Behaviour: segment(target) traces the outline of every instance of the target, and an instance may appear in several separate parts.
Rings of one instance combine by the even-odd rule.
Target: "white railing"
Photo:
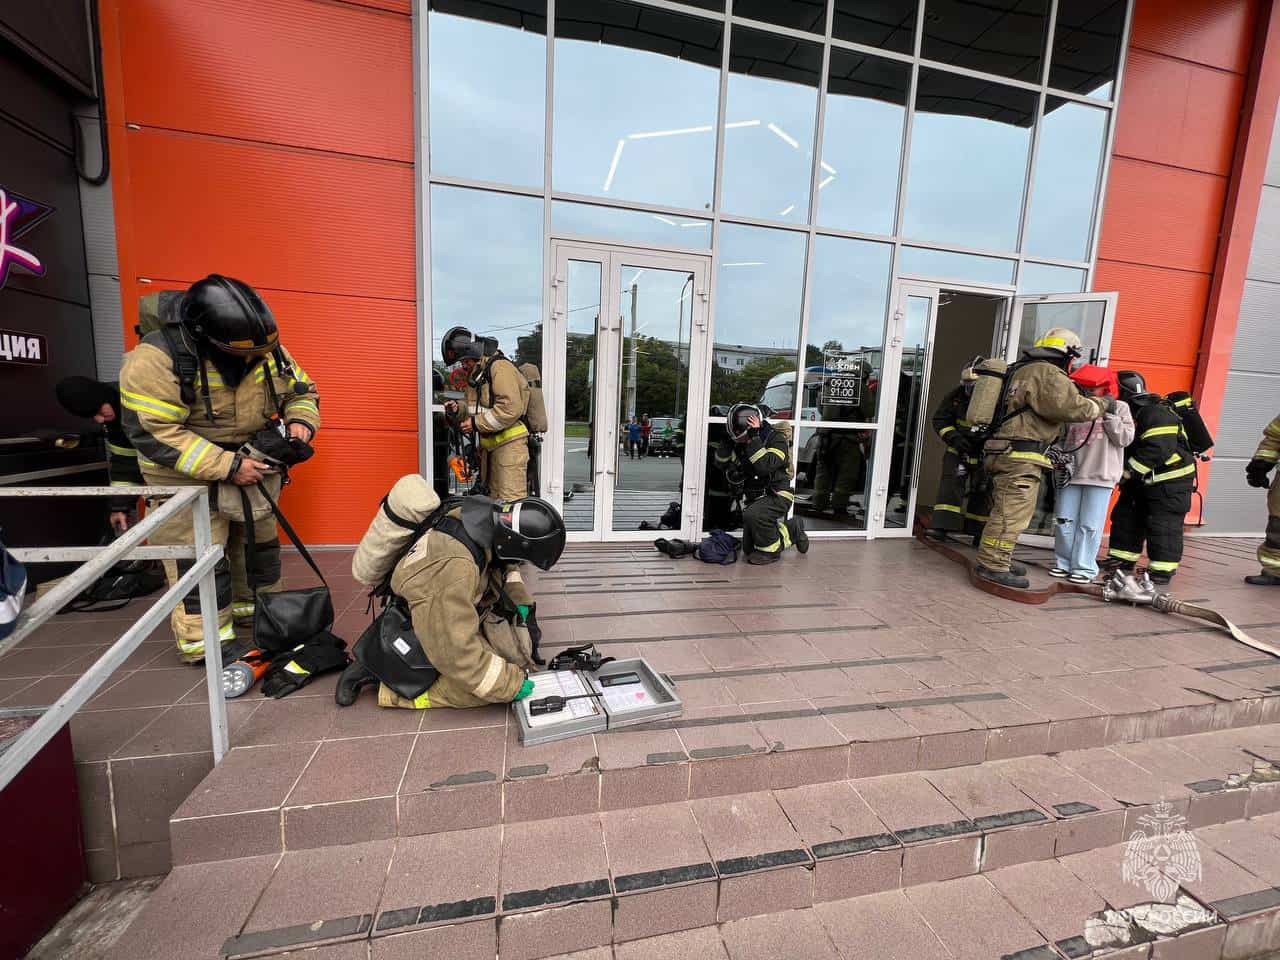
[[[0,498],[45,498],[125,496],[169,497],[107,547],[8,548],[10,553],[23,562],[85,561],[23,611],[14,631],[0,643],[0,659],[119,562],[125,558],[191,560],[194,564],[136,620],[72,686],[0,754],[0,791],[5,787],[99,689],[198,582],[214,762],[219,762],[228,748],[228,740],[214,567],[223,556],[223,547],[212,542],[208,487],[203,485],[178,487],[140,486],[76,487],[0,487]],[[190,508],[194,527],[194,546],[140,546],[160,524]]]

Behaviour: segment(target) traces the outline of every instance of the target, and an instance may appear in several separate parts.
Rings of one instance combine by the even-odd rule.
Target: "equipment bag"
[[[165,586],[165,577],[162,564],[155,560],[125,560],[116,564],[68,604],[60,613],[83,612],[109,612],[124,608],[132,599],[150,595]],[[116,538],[110,532],[100,540],[99,546],[107,546]]]
[[[246,553],[246,568],[255,597],[255,613],[253,629],[253,645],[264,652],[276,654],[307,642],[319,634],[331,630],[334,622],[334,612],[330,592],[324,577],[306,547],[266,490],[259,484],[258,488],[282,528],[321,582],[321,586],[296,590],[261,592],[252,580],[256,550],[254,523],[245,523]],[[250,512],[247,494],[242,490],[246,515]]]
[[[740,543],[736,538],[722,530],[717,529],[711,531],[698,547],[695,556],[705,562],[722,565],[727,565],[737,562]]]
[[[397,694],[408,699],[415,699],[427,691],[439,676],[438,671],[432,666],[414,632],[408,607],[404,600],[392,594],[381,612],[363,632],[353,648],[355,659],[365,666]]]
[[[524,363],[517,368],[525,378],[529,387],[529,397],[525,417],[526,426],[533,433],[545,433],[549,428],[549,421],[541,381],[541,376],[538,367],[532,363]]]
[[[27,585],[27,575],[24,565],[17,561],[5,548],[0,540],[0,641],[9,636],[15,628],[22,605]]]

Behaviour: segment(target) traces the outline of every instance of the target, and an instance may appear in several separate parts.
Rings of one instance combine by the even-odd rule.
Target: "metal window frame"
[[[199,589],[213,758],[216,765],[229,749],[214,567],[223,557],[223,545],[213,543],[208,489],[207,485],[178,487],[140,486],[90,487],[0,487],[0,498],[44,498],[133,496],[165,499],[139,522],[106,547],[8,548],[19,561],[39,562],[78,560],[86,561],[22,612],[14,631],[0,643],[0,659],[17,646],[112,567],[127,557],[158,556],[193,560],[193,564],[49,707],[0,754],[0,792],[4,789],[112,675],[196,585]],[[192,511],[194,545],[141,548],[141,543],[164,523],[186,510]]]
[[[421,438],[419,463],[426,474],[432,439],[432,389],[430,380],[432,321],[431,305],[430,188],[435,184],[542,198],[544,207],[542,315],[545,321],[552,307],[552,240],[627,246],[685,255],[707,255],[709,249],[629,243],[611,237],[553,234],[551,207],[556,200],[710,220],[712,231],[709,252],[712,264],[708,284],[712,346],[716,340],[715,317],[721,225],[725,223],[803,232],[806,238],[796,375],[798,388],[802,381],[810,317],[814,254],[818,235],[886,243],[892,246],[885,321],[886,357],[893,334],[894,291],[903,283],[942,283],[957,288],[973,281],[947,281],[943,278],[907,276],[900,273],[902,246],[1004,259],[1015,263],[1011,285],[980,285],[991,292],[1017,293],[1026,263],[1083,269],[1085,293],[1094,285],[1104,203],[1108,184],[1134,11],[1134,0],[1126,2],[1116,75],[1110,99],[1098,99],[1049,85],[1059,2],[1051,0],[1039,84],[938,62],[921,56],[927,0],[918,0],[912,53],[901,53],[833,37],[834,3],[827,0],[825,28],[821,35],[736,15],[733,0],[726,0],[724,12],[706,10],[671,0],[626,0],[635,4],[724,24],[718,95],[712,211],[630,202],[553,190],[553,171],[556,0],[547,0],[543,183],[541,189],[432,173],[429,168],[427,2],[414,0],[415,170],[417,186],[418,307]],[[1024,181],[1016,251],[987,250],[907,238],[902,233],[919,78],[921,67],[1027,90],[1039,96]],[[808,222],[783,222],[723,213],[722,203],[726,102],[734,28],[739,27],[822,44],[822,67],[817,100]],[[911,71],[899,162],[893,234],[889,236],[824,227],[818,220],[817,169],[821,161],[832,47],[909,64]],[[1046,99],[1050,96],[1108,110],[1100,173],[1095,184],[1087,259],[1076,261],[1026,255],[1023,248],[1029,221]],[[893,413],[882,396],[878,413],[875,457],[879,458],[885,434],[891,433]],[[837,536],[875,536],[875,530],[828,533]],[[799,455],[799,430],[793,440],[793,454]]]

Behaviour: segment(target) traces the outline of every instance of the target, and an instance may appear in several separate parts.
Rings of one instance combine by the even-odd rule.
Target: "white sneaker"
[[[1049,572],[1049,576],[1059,579],[1065,579],[1070,576],[1069,571],[1054,566]]]
[[[1093,577],[1085,573],[1075,572],[1070,574],[1069,580],[1073,583],[1082,584],[1087,584],[1093,582]]]

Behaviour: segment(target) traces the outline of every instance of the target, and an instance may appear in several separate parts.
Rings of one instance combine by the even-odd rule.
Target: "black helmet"
[[[453,365],[465,358],[479,358],[482,354],[482,345],[466,327],[456,326],[446,332],[441,342],[442,358],[446,365]]]
[[[229,355],[245,358],[255,358],[269,353],[277,348],[279,339],[276,322],[269,308],[254,289],[241,281],[213,273],[192,285],[182,298],[180,313],[182,326],[193,337]]]
[[[752,404],[739,403],[731,407],[726,418],[726,430],[734,440],[740,442],[745,439],[751,428],[747,421],[754,416],[763,422],[764,418],[760,407]]]
[[[503,561],[527,561],[543,570],[548,570],[558,561],[565,547],[566,529],[562,517],[552,504],[540,498],[530,497],[507,503],[495,504],[493,544],[494,555]]]
[[[1144,377],[1139,372],[1131,370],[1117,371],[1117,377],[1120,399],[1130,402],[1139,397],[1149,393]]]

